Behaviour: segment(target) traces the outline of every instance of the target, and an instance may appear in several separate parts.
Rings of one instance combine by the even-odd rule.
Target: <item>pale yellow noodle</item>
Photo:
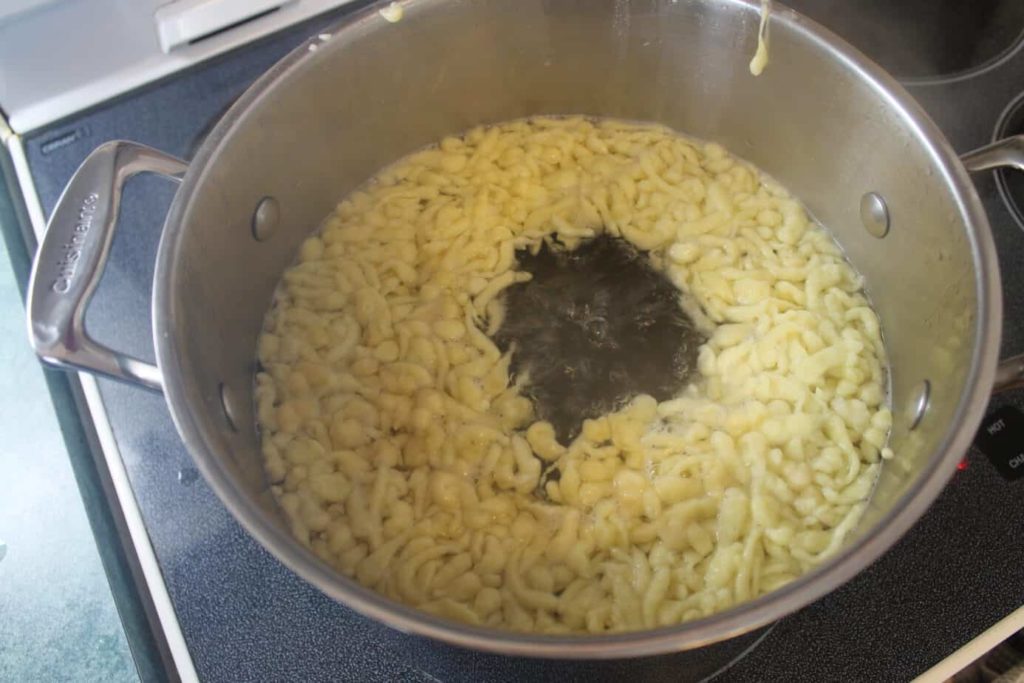
[[[884,354],[877,317],[862,292],[860,279],[827,235],[784,190],[719,147],[687,140],[660,126],[576,117],[536,119],[478,128],[402,159],[343,201],[285,274],[260,338],[256,401],[267,476],[296,537],[340,571],[385,594],[443,616],[478,624],[526,631],[599,633],[660,626],[700,617],[776,589],[835,552],[857,521],[887,448],[891,414],[885,404]],[[647,253],[681,290],[680,304],[710,335],[698,354],[698,380],[668,402],[641,395],[614,413],[587,422],[573,444],[558,444],[552,425],[534,418],[531,404],[509,380],[509,360],[490,338],[502,325],[502,290],[530,277],[516,270],[515,249],[535,249],[554,236],[570,247],[602,231],[622,236]],[[546,484],[547,503],[536,496],[544,463],[552,463],[562,476]]]

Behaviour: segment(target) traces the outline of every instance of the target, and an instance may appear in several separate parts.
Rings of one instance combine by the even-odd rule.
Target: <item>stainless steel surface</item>
[[[999,115],[992,138],[993,144],[997,144],[1015,133],[1020,133],[1024,128],[1024,92],[1018,92],[1006,105]],[[1019,227],[1024,231],[1024,214],[1022,210],[1024,204],[1021,200],[1020,188],[1022,184],[1019,180],[1015,181],[1006,171],[997,171],[994,176],[998,193],[1008,209],[1010,214]],[[1016,88],[1020,80],[1012,80],[1003,87],[1010,88]],[[1024,50],[1024,39],[1021,45]]]
[[[966,168],[972,172],[997,169],[1005,167],[1010,167],[1024,171],[1024,135],[1016,135],[998,141],[963,155],[961,159]]]
[[[278,226],[280,218],[280,208],[278,202],[272,197],[264,197],[259,202],[254,213],[252,223],[252,234],[255,240],[262,242],[269,239]]]
[[[403,21],[389,24],[371,7],[302,46],[258,81],[226,114],[199,151],[171,207],[158,257],[154,294],[154,341],[172,416],[200,471],[243,526],[292,570],[334,598],[399,629],[481,649],[527,656],[612,658],[688,649],[747,632],[797,609],[846,581],[892,545],[926,509],[956,467],[981,419],[995,372],[1001,308],[997,262],[988,225],[968,176],[945,139],[914,101],[887,75],[822,28],[778,6],[772,14],[771,62],[762,77],[750,78],[746,65],[754,46],[760,7],[749,0],[575,2],[571,0],[421,0],[407,3]],[[713,616],[675,627],[598,637],[557,637],[502,632],[453,623],[395,603],[336,573],[292,538],[265,486],[253,421],[251,391],[256,339],[276,281],[304,238],[344,195],[381,167],[418,147],[476,124],[538,114],[569,113],[658,121],[696,137],[715,140],[756,164],[793,191],[834,234],[863,275],[880,316],[890,356],[896,423],[890,443],[898,456],[885,468],[862,523],[843,549],[818,568],[776,592]],[[900,225],[881,243],[864,233],[858,199],[871,190],[885,197],[892,220]],[[264,243],[251,239],[253,207],[266,195],[280,203],[280,228]],[[901,412],[924,377],[934,382],[930,410],[913,433]],[[232,430],[221,407],[221,384],[239,398]]]
[[[907,418],[909,422],[909,429],[914,430],[918,426],[925,415],[930,404],[931,392],[931,382],[925,378],[918,386],[914,393],[913,398],[907,412]]]
[[[962,155],[961,160],[968,170],[974,172],[1012,168],[1024,171],[1024,135],[1015,135],[997,140],[990,144]],[[1024,386],[1024,354],[1002,360],[997,369],[993,387],[994,393],[1012,390]]]
[[[1000,363],[997,369],[993,389],[995,393],[1024,387],[1024,355],[1018,355],[1005,360]]]
[[[227,425],[233,430],[238,431],[240,423],[237,421],[235,403],[231,390],[226,385],[221,384],[219,389],[221,405]]]
[[[90,299],[100,280],[113,238],[124,183],[134,175],[145,172],[158,173],[179,181],[188,168],[184,162],[156,150],[130,142],[113,142],[100,146],[83,163],[67,186],[52,215],[33,267],[27,304],[30,341],[40,358],[55,366],[86,370],[160,390],[162,385],[159,371],[156,366],[113,350],[91,339],[85,327],[85,314]]]
[[[865,228],[873,237],[882,238],[886,236],[890,227],[888,209],[883,198],[877,192],[868,192],[862,196],[860,206],[860,217]]]

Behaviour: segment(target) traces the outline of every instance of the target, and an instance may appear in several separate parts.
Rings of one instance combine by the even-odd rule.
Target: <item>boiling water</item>
[[[680,304],[680,290],[643,255],[622,239],[601,235],[571,251],[545,244],[536,254],[523,250],[518,255],[519,269],[532,273],[533,278],[506,291],[506,317],[496,336],[497,345],[505,351],[514,345],[512,368],[540,418],[551,422],[561,443],[569,443],[579,433],[583,420],[609,414],[637,395],[647,394],[662,402],[675,396],[694,374],[698,349],[705,339]]]

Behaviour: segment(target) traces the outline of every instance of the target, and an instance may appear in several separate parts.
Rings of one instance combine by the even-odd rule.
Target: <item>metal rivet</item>
[[[861,219],[866,230],[873,236],[877,238],[885,237],[889,230],[890,220],[888,209],[884,200],[877,192],[868,192],[863,195],[860,204],[860,211]]]
[[[920,423],[928,409],[930,401],[930,381],[926,379],[919,384],[911,394],[911,398],[908,411],[910,417],[909,428],[911,430],[915,429]]]
[[[219,388],[219,396],[222,408],[227,424],[233,431],[238,432],[238,423],[231,393],[224,383],[220,383]]]
[[[178,471],[177,478],[179,483],[187,486],[193,484],[198,478],[198,471],[192,467],[185,467]]]
[[[272,197],[264,197],[258,203],[253,216],[252,223],[252,233],[254,238],[260,242],[268,240],[273,234],[277,227],[279,221],[280,213],[279,203]]]

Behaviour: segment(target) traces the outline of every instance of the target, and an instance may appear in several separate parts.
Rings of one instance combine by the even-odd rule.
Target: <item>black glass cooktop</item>
[[[329,600],[287,570],[243,532],[196,473],[172,423],[161,396],[102,380],[100,391],[178,619],[200,678],[211,681],[298,680],[618,680],[629,674],[640,680],[697,680],[762,642],[718,679],[739,681],[844,680],[907,680],[930,667],[1024,603],[1024,484],[1006,482],[975,452],[919,524],[885,556],[845,586],[767,630],[701,653],[604,663],[572,663],[506,658],[461,650],[391,631]],[[281,34],[32,135],[26,139],[27,158],[45,211],[50,211],[69,176],[90,151],[107,139],[128,138],[188,158],[211,123],[248,84],[300,41],[334,19],[334,15]],[[1023,2],[964,3],[807,0],[797,3],[903,76],[916,78],[963,71],[1005,53],[1024,25]],[[143,177],[129,183],[108,269],[87,319],[93,335],[141,357],[152,359],[149,300],[157,242],[175,188],[160,179]],[[1024,87],[1024,56],[1014,52],[997,67],[949,82],[911,82],[911,91],[926,106],[961,152],[989,141],[1001,113]],[[975,179],[991,218],[1002,261],[1006,304],[1004,353],[1024,353],[1024,275],[1014,266],[1024,252],[1024,234],[1001,198],[992,175]],[[869,30],[881,25],[872,16],[890,7],[893,33]],[[1017,392],[997,399],[1024,407],[1024,393]]]
[[[788,0],[785,4],[831,28],[874,59],[889,72],[902,79],[945,79],[967,75],[991,66],[1018,47],[1024,31],[1024,3],[1019,0],[963,0],[954,2],[930,0]]]

